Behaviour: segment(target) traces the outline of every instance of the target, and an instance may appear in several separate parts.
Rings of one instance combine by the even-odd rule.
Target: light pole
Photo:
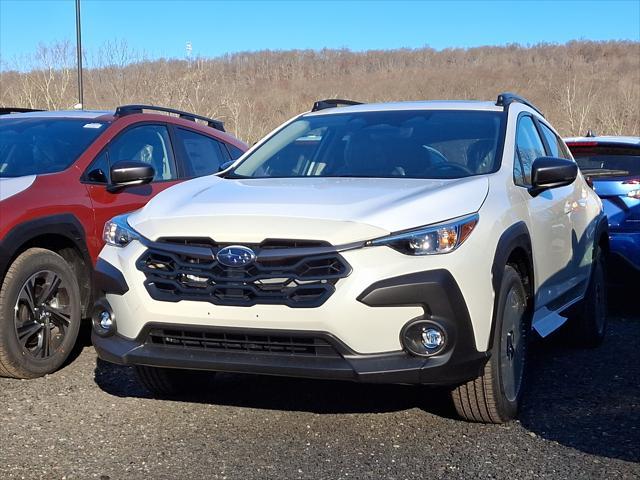
[[[79,109],[83,109],[83,92],[82,69],[82,57],[81,34],[81,23],[80,4],[80,0],[76,0],[76,26],[77,48],[77,65],[78,87],[78,105]]]

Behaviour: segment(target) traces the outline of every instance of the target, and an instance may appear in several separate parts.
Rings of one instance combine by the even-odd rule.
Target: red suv
[[[157,193],[183,180],[218,172],[221,166],[239,157],[247,148],[245,144],[225,132],[221,122],[189,113],[166,108],[138,105],[119,106],[115,111],[63,111],[47,112],[13,108],[0,108],[0,376],[31,378],[53,372],[64,363],[77,338],[81,319],[87,317],[94,296],[93,269],[102,244],[104,222],[116,215],[140,208]]]

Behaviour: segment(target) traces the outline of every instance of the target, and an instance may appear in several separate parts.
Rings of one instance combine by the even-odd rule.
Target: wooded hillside
[[[500,91],[515,91],[536,103],[563,135],[583,134],[589,128],[600,134],[640,135],[640,42],[594,42],[576,41],[564,45],[542,44],[526,48],[518,45],[437,51],[429,48],[358,52],[343,50],[320,50],[265,51],[233,54],[209,59],[147,61],[123,42],[113,42],[86,56],[90,67],[85,70],[85,109],[111,109],[124,103],[149,103],[179,108],[222,119],[228,131],[251,143],[295,114],[309,109],[315,99],[335,97],[369,101],[428,99],[494,99]],[[61,43],[50,46],[41,46],[33,56],[14,65],[5,64],[0,76],[0,105],[51,109],[70,108],[76,103],[76,80],[73,44]]]

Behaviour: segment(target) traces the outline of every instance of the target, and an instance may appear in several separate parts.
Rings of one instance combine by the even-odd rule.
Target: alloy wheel
[[[70,287],[63,277],[51,270],[42,270],[29,277],[20,289],[14,310],[14,322],[16,334],[20,345],[26,353],[37,359],[45,359],[54,355],[62,343],[71,324]]]
[[[524,370],[525,338],[523,330],[523,319],[526,309],[525,302],[517,288],[514,285],[508,292],[506,299],[506,303],[503,318],[501,335],[500,366],[502,384],[506,398],[510,401],[516,401],[521,387]]]

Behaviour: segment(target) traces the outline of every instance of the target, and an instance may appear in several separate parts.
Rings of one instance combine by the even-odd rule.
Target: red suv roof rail
[[[43,111],[45,110],[39,109],[35,109],[19,107],[0,107],[0,115],[3,115],[15,113],[19,113],[36,112]]]
[[[183,111],[166,107],[137,104],[133,104],[131,105],[125,105],[117,107],[114,115],[120,117],[137,113],[141,113],[145,110],[162,112],[177,115],[181,118],[192,121],[200,120],[206,122],[208,126],[224,132],[224,124],[222,121]]]

